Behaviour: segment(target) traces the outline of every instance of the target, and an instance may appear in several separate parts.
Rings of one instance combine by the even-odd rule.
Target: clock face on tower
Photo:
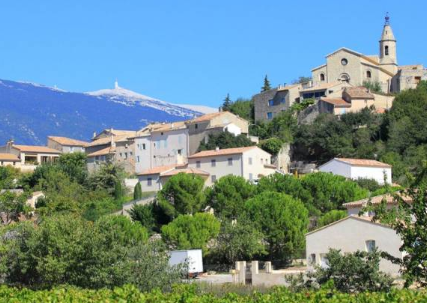
[[[344,57],[341,61],[341,63],[344,67],[345,66],[348,64],[348,60],[345,58]]]

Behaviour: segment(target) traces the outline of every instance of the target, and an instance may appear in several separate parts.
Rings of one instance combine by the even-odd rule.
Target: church
[[[397,43],[390,24],[390,19],[387,14],[379,43],[379,55],[365,55],[344,47],[333,52],[326,56],[326,63],[313,69],[311,81],[282,86],[257,94],[253,96],[255,121],[268,121],[272,119],[283,111],[288,109],[295,103],[299,103],[305,99],[316,99],[316,105],[311,107],[310,116],[314,117],[317,113],[331,113],[338,115],[350,112],[356,112],[366,107],[374,107],[379,113],[391,108],[394,98],[394,94],[407,89],[414,88],[423,80],[427,80],[427,70],[420,64],[399,66],[397,62]]]
[[[326,56],[326,63],[312,70],[312,83],[313,87],[321,86],[328,83],[337,83],[335,82],[347,83],[353,86],[360,86],[367,82],[375,83],[379,84],[383,93],[395,93],[407,89],[416,87],[421,80],[427,80],[427,71],[421,64],[413,65],[399,66],[397,62],[397,43],[390,24],[390,19],[387,14],[379,44],[379,55],[365,55],[343,47],[333,52]]]

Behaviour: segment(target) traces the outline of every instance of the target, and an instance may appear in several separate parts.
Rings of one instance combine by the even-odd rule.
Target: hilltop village
[[[30,234],[27,251],[18,253],[15,243],[3,250],[10,259],[16,254],[27,268],[23,270],[15,263],[0,264],[11,271],[0,272],[0,280],[21,285],[53,284],[72,281],[76,286],[85,287],[93,283],[101,287],[135,283],[142,287],[150,279],[125,275],[122,271],[128,265],[142,271],[143,247],[137,252],[131,249],[142,243],[162,242],[168,252],[191,254],[200,249],[200,268],[193,273],[212,283],[251,284],[255,286],[289,285],[285,275],[308,275],[331,268],[332,256],[336,251],[359,258],[357,252],[374,256],[378,266],[372,271],[388,277],[374,285],[401,279],[407,253],[402,246],[405,235],[394,223],[380,221],[379,205],[384,211],[412,205],[422,190],[415,189],[417,177],[422,178],[427,149],[425,110],[427,102],[427,71],[422,64],[398,65],[398,46],[387,16],[380,37],[378,55],[368,55],[343,47],[327,55],[325,63],[311,70],[311,77],[273,88],[265,81],[262,91],[245,102],[226,100],[219,111],[172,123],[158,122],[149,124],[141,129],[123,130],[108,128],[96,131],[89,143],[53,133],[46,138],[45,146],[23,145],[12,139],[0,146],[0,214],[2,225],[11,226],[20,222],[38,222],[47,217],[48,224]],[[44,268],[40,263],[46,252],[54,260],[67,245],[46,249],[38,247],[38,239],[50,237],[47,231],[60,237],[70,236],[59,242],[82,247],[87,244],[87,253],[75,253],[95,267],[82,274],[76,269],[47,260]],[[114,239],[116,230],[131,230],[132,238],[116,235],[123,242],[119,248],[107,245],[99,239]],[[92,253],[90,235],[96,235],[100,251],[115,253],[99,260]],[[152,282],[156,288],[180,279],[159,269],[162,280]],[[113,268],[124,254],[138,259],[119,269]],[[171,260],[154,250],[147,254],[151,260]],[[34,276],[14,275],[8,273],[28,270]],[[124,276],[121,284],[111,278],[118,272]],[[386,252],[390,258],[380,258],[378,251]],[[416,217],[410,217],[406,224],[416,224]],[[246,106],[247,111],[238,110],[236,105]],[[99,280],[86,278],[92,274]],[[168,267],[166,261],[158,267]],[[414,109],[422,103],[423,109]]]

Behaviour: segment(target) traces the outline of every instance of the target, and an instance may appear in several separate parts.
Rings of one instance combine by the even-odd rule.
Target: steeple
[[[380,46],[380,65],[385,69],[394,74],[396,74],[398,69],[397,66],[396,43],[396,40],[393,33],[392,29],[390,25],[390,18],[388,12],[385,18],[385,22],[382,33],[381,38],[379,42]]]

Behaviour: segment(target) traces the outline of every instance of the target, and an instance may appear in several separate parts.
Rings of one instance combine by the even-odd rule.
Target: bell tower
[[[379,42],[380,48],[379,59],[380,57],[380,66],[390,72],[396,74],[398,70],[397,62],[396,47],[396,40],[393,33],[392,29],[390,25],[390,18],[387,12],[385,19],[385,22],[382,33],[381,38]]]

